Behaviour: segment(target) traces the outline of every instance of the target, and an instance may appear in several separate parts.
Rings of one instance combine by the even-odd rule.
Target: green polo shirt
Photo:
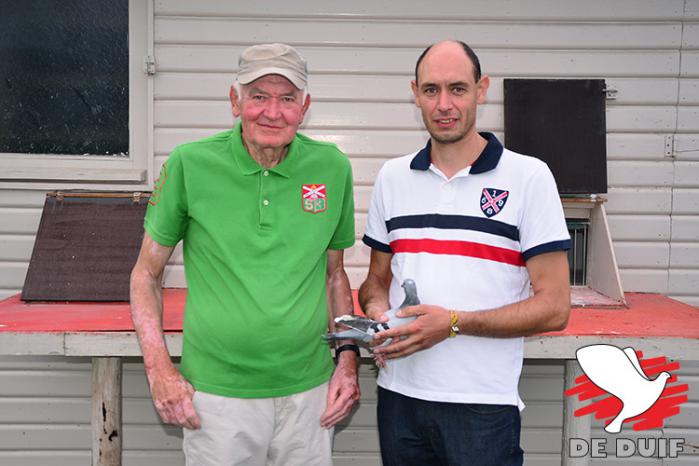
[[[185,310],[181,371],[197,390],[225,396],[248,398],[285,396],[312,388],[328,380],[334,368],[327,345],[321,338],[328,325],[325,282],[326,276],[326,249],[345,249],[354,244],[354,214],[351,165],[335,145],[313,140],[298,133],[291,144],[286,158],[274,168],[264,169],[255,162],[242,144],[240,123],[235,128],[206,139],[178,146],[164,164],[145,217],[145,230],[159,245],[174,246],[182,239],[188,292]]]

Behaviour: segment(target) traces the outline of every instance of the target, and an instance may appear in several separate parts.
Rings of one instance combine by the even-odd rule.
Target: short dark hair
[[[481,69],[480,62],[476,54],[471,47],[461,41],[455,40],[451,42],[453,42],[461,45],[464,51],[471,61],[473,65],[474,73],[474,78],[477,83],[481,79]],[[432,44],[423,51],[419,57],[416,64],[415,69],[415,78],[416,84],[418,81],[418,69],[420,64],[428,52],[435,44]]]

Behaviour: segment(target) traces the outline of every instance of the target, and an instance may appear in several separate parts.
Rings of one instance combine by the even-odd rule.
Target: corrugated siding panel
[[[488,102],[479,113],[479,127],[503,136],[502,80],[507,77],[600,77],[618,91],[616,100],[608,101],[609,219],[625,290],[668,293],[691,304],[699,305],[699,131],[699,1],[593,0],[585,2],[477,0],[465,2],[403,2],[399,12],[390,2],[317,0],[267,3],[264,9],[255,3],[173,0],[155,0],[155,92],[154,163],[156,171],[175,145],[227,129],[233,122],[226,97],[241,49],[252,43],[277,40],[292,43],[308,58],[311,73],[309,88],[314,100],[303,131],[310,136],[335,143],[350,156],[356,174],[357,238],[362,236],[375,173],[386,159],[420,149],[427,138],[409,89],[415,59],[426,44],[447,37],[458,37],[475,47],[492,82]],[[89,412],[90,360],[57,358],[0,358],[0,465],[90,465]],[[124,464],[128,466],[183,464],[178,430],[160,425],[149,397],[141,364],[135,361],[124,365]],[[528,407],[523,414],[523,440],[529,465],[560,465],[562,370],[561,364],[526,363],[520,390]],[[22,285],[44,198],[44,190],[0,189],[0,298],[18,292]],[[375,396],[372,372],[365,366],[362,374],[363,402],[347,425],[337,430],[336,465],[378,465],[374,412]],[[693,388],[689,404],[665,432],[697,441],[699,435],[696,412],[699,395]],[[369,250],[359,243],[347,252],[348,273],[355,288],[365,276]],[[184,286],[181,248],[177,249],[165,276],[165,286]],[[694,464],[697,456],[685,456],[668,464]],[[691,386],[697,387],[698,367],[689,367]],[[671,156],[666,155],[667,136],[675,135]],[[660,464],[655,460],[633,460],[633,464]],[[592,464],[630,464],[609,459]]]
[[[0,299],[18,292],[22,288],[33,246],[34,239],[39,223],[45,196],[44,192],[38,191],[15,189],[0,189]]]
[[[670,216],[672,205],[672,190],[669,188],[620,188],[610,187],[607,196],[609,202],[605,208],[609,214],[637,214],[641,215],[650,214],[661,214]],[[637,290],[633,288],[624,288],[628,291]]]
[[[671,239],[670,268],[668,275],[668,293],[677,298],[694,305],[699,304],[699,257],[696,253],[696,239],[699,229],[699,134],[699,80],[695,79],[699,76],[699,25],[696,14],[699,4],[696,0],[689,0],[685,7],[688,16],[692,16],[694,22],[685,22],[682,37],[682,59],[677,128],[674,147],[676,159],[673,183],[672,235]]]
[[[667,269],[669,262],[669,244],[664,242],[617,242],[615,246],[616,257],[619,262],[625,265],[625,268],[648,268]]]
[[[155,0],[156,14],[172,16],[186,15],[191,16],[233,16],[286,18],[309,17],[313,18],[349,16],[362,20],[369,18],[395,18],[416,19],[433,18],[454,19],[533,20],[568,20],[572,18],[583,20],[632,20],[636,21],[655,20],[677,20],[683,17],[684,0],[671,0],[660,2],[653,0],[620,0],[610,3],[605,0],[591,0],[585,4],[584,8],[575,3],[559,2],[548,0],[533,0],[525,4],[518,2],[502,2],[498,4],[488,0],[473,0],[466,6],[461,3],[452,3],[446,2],[437,8],[430,4],[416,2],[404,3],[405,7],[397,11],[395,5],[367,0],[359,0],[352,2],[330,2],[322,0],[310,0],[298,5],[280,2],[274,4],[274,8],[262,10],[256,5],[221,4],[215,0],[197,1],[196,6],[186,0]],[[689,2],[688,11],[696,9],[693,2]]]
[[[672,241],[691,241],[695,242],[699,241],[699,216],[685,216],[675,215],[672,219]]]
[[[677,188],[673,190],[673,213],[692,215],[699,213],[699,189]]]
[[[619,272],[621,277],[622,282],[626,288],[637,289],[643,290],[647,292],[654,293],[668,294],[668,286],[669,274],[668,270],[631,268],[620,268]]]
[[[664,241],[669,241],[671,233],[671,221],[668,216],[654,215],[608,215],[608,222],[611,230],[615,232],[615,238],[617,241],[641,241],[645,240]]]
[[[622,25],[606,22],[591,22],[575,27],[557,22],[543,22],[535,29],[525,22],[488,22],[464,20],[396,19],[375,19],[364,21],[359,26],[349,25],[347,19],[296,19],[286,22],[287,27],[274,27],[268,18],[247,18],[236,21],[236,28],[230,28],[230,18],[196,18],[179,16],[175,17],[157,17],[155,24],[155,41],[164,44],[230,44],[268,41],[301,44],[314,44],[325,41],[331,36],[334,43],[345,45],[372,46],[422,46],[444,37],[456,37],[465,34],[474,38],[471,42],[479,48],[502,48],[504,44],[516,44],[521,48],[550,48],[554,42],[557,48],[606,49],[611,43],[623,48],[642,49],[677,48],[680,44],[681,25],[677,23],[641,23]]]
[[[679,71],[679,52],[674,50],[629,50],[620,55],[618,51],[568,49],[533,50],[477,48],[482,64],[488,64],[489,73],[495,76],[515,76],[578,77],[582,76],[621,77],[634,76],[661,77],[676,76]],[[308,61],[309,72],[319,74],[342,73],[390,75],[411,73],[416,59],[424,47],[418,46],[411,48],[358,46],[338,47],[329,54],[326,48],[298,45],[298,49]],[[155,50],[159,72],[233,72],[239,55],[246,45],[156,44]],[[385,60],[390,55],[391,61]]]
[[[41,357],[13,358],[0,356],[0,464],[17,465],[43,465],[50,454],[54,454],[58,465],[90,465],[90,374],[90,358]],[[151,402],[142,365],[135,359],[126,359],[123,368],[123,442],[125,466],[183,464],[181,450],[182,430],[161,424]],[[560,442],[562,415],[562,363],[537,362],[524,364],[522,395],[528,408],[523,413],[523,445],[532,456],[553,465],[560,456]],[[360,387],[364,397],[352,416],[336,427],[335,447],[336,465],[355,464],[379,465],[376,423],[376,399],[375,370],[371,361],[365,361],[360,368]]]

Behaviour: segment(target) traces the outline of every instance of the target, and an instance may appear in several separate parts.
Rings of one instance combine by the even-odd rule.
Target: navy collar
[[[484,173],[494,169],[498,164],[503,151],[503,146],[493,133],[485,132],[478,133],[487,140],[487,145],[476,160],[472,165],[469,174],[475,174]],[[431,163],[431,138],[425,147],[418,152],[411,162],[410,168],[414,170],[428,170]]]

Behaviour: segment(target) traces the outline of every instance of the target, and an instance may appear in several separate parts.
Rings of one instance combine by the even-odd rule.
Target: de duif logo
[[[575,411],[574,416],[579,417],[593,414],[596,419],[612,419],[606,423],[605,430],[609,433],[620,433],[623,423],[629,423],[635,431],[662,428],[665,419],[680,413],[680,405],[688,401],[688,385],[679,383],[676,373],[681,365],[676,361],[668,361],[666,357],[658,357],[643,359],[643,353],[629,347],[622,349],[612,345],[598,344],[583,347],[577,350],[576,356],[584,375],[575,379],[575,386],[565,391],[565,396],[577,396],[580,401],[592,400],[591,403]]]

